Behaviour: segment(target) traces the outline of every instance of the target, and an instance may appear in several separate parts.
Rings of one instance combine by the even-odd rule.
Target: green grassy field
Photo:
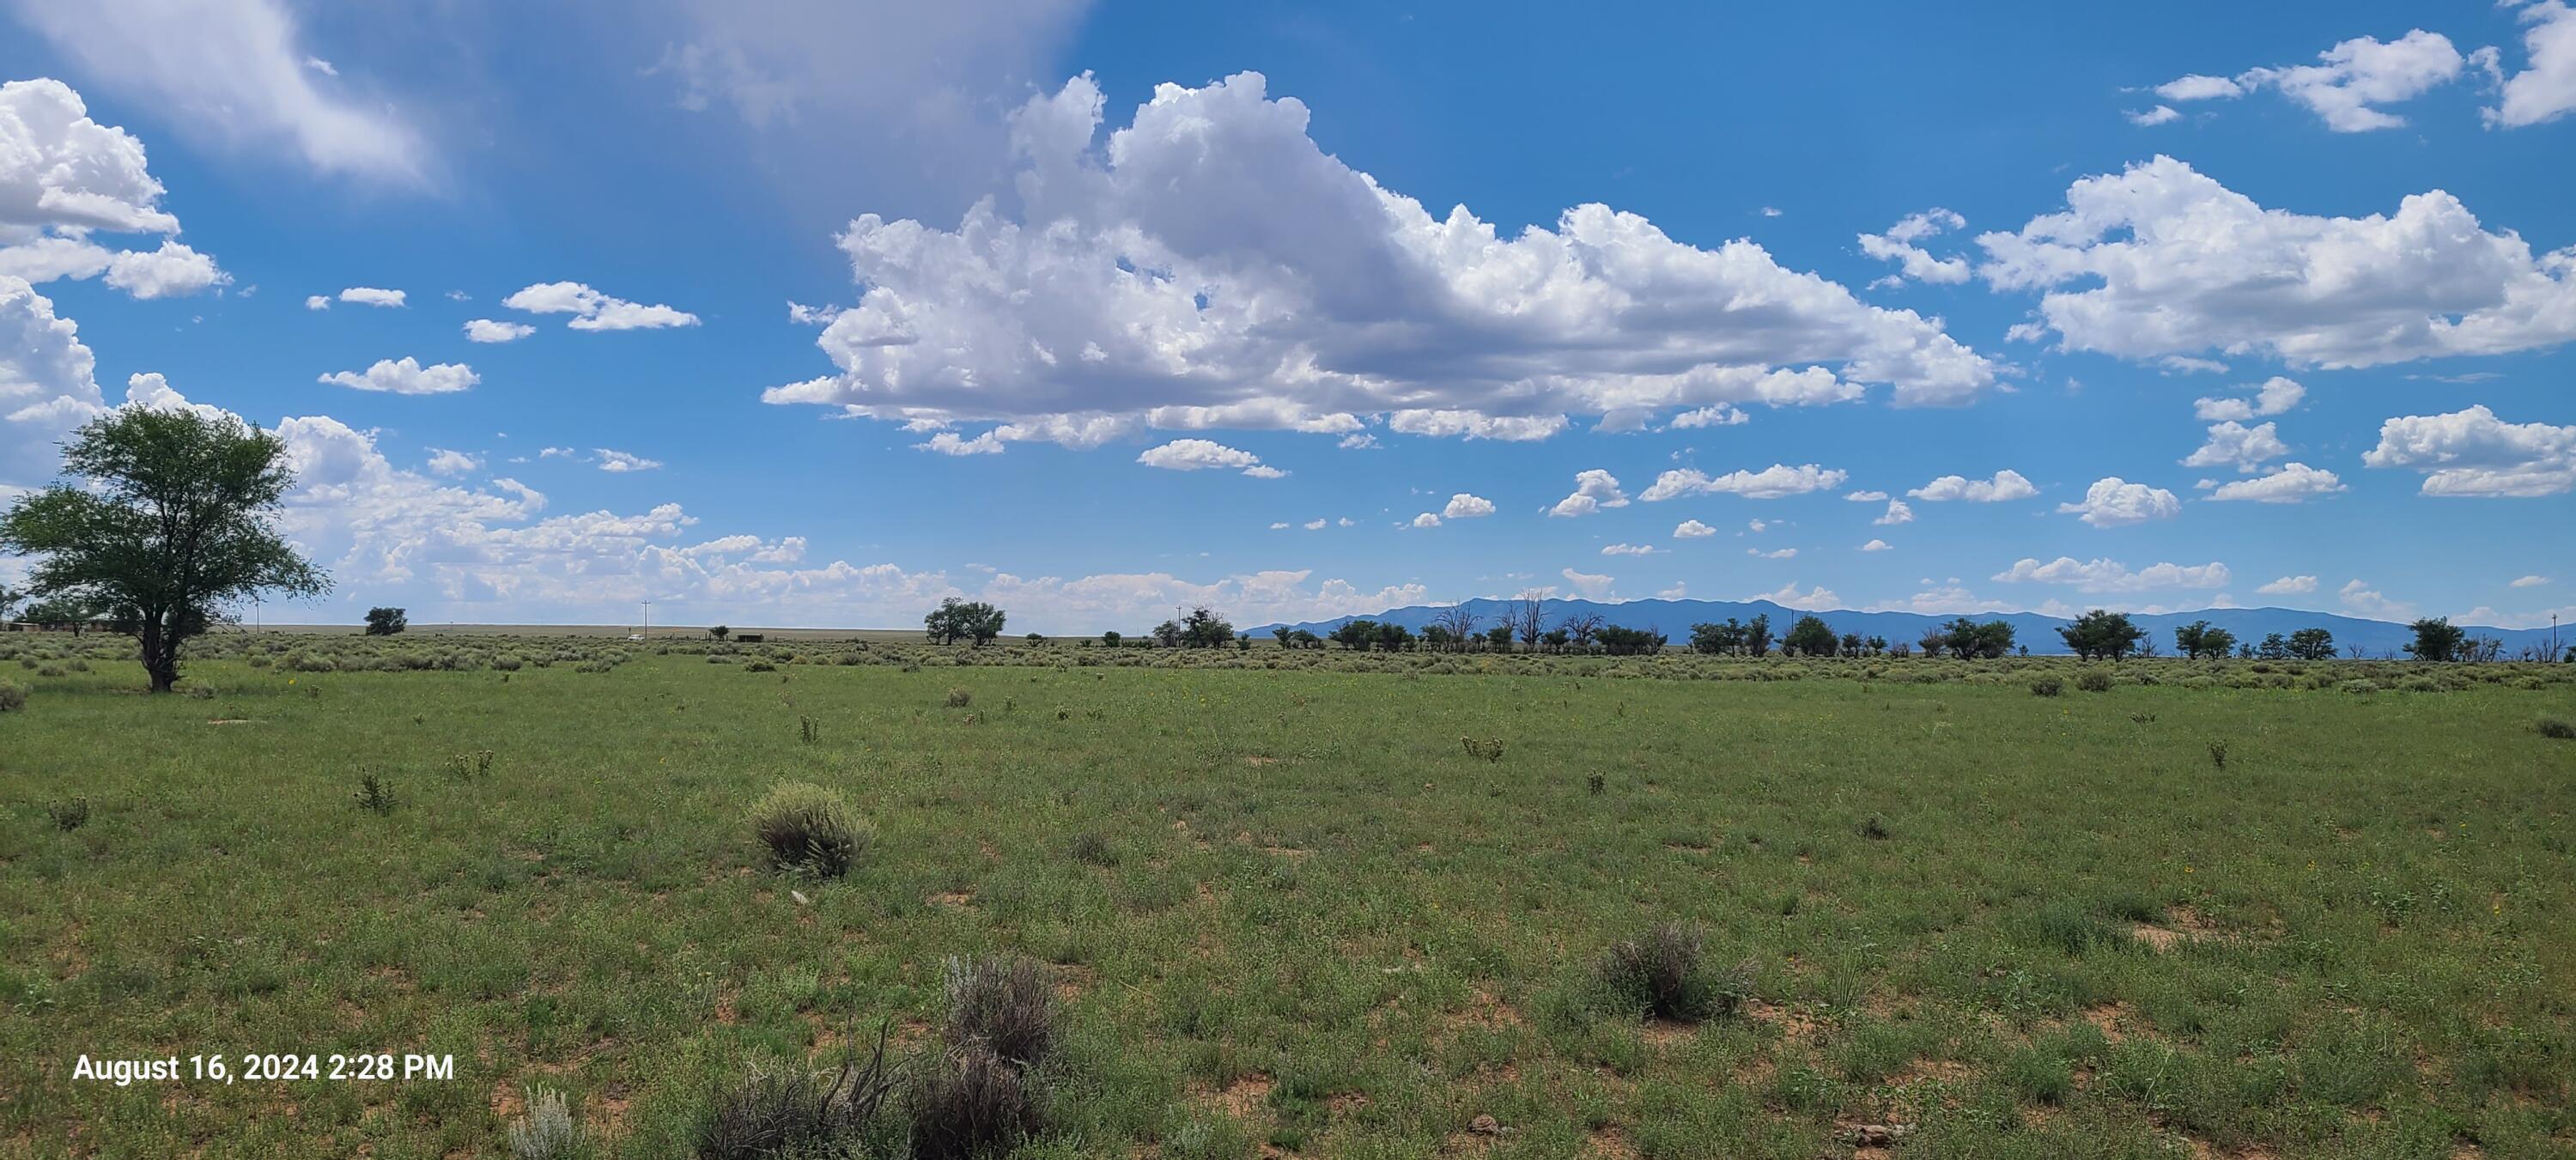
[[[714,1093],[755,1066],[819,1059],[885,1019],[906,1047],[932,1039],[946,956],[1015,951],[1042,961],[1060,996],[1063,1045],[1045,1070],[1052,1127],[1019,1156],[2199,1156],[2542,1157],[2576,1150],[2576,743],[2542,736],[2536,719],[2576,717],[2576,684],[2476,681],[2439,693],[2242,687],[2173,681],[2040,698],[2007,666],[1976,682],[1910,683],[1941,661],[1878,666],[1884,679],[1630,680],[1639,667],[1570,658],[1504,675],[1150,666],[738,663],[644,653],[606,670],[299,671],[251,648],[191,667],[210,697],[142,697],[132,663],[0,670],[34,691],[0,736],[0,1156],[501,1156],[530,1084],[562,1089],[601,1157],[682,1156]],[[1716,965],[1749,964],[1752,1002],[1699,1024],[1651,1022],[1607,999],[1594,970],[1606,947],[1665,920],[1696,924]],[[259,1053],[451,1053],[453,1080],[109,1083],[72,1079],[76,1059]],[[837,789],[879,836],[847,877],[823,882],[768,870],[743,815],[784,779]],[[381,813],[352,800],[367,773],[392,790]],[[1861,1142],[1860,1124],[1899,1128],[1893,1146]],[[489,750],[489,774],[457,773],[455,758]],[[51,815],[79,798],[90,815],[68,830]]]

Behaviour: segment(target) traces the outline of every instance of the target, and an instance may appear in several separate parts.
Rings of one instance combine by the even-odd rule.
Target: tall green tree
[[[2289,638],[2290,655],[2297,659],[2311,661],[2332,660],[2336,655],[2336,648],[2331,631],[2320,627],[2313,627],[2294,631]]]
[[[2236,646],[2236,638],[2231,631],[2212,625],[2208,620],[2200,620],[2187,625],[2177,626],[2174,631],[2175,647],[2189,659],[2225,659]]]
[[[2135,625],[2126,614],[2096,609],[2086,613],[2071,624],[2058,630],[2067,647],[2082,659],[2105,659],[2117,662],[2135,649],[2146,633]]]
[[[1803,656],[1814,657],[1829,657],[1836,654],[1840,639],[1821,618],[1811,615],[1801,615],[1782,639],[1782,644]]]
[[[999,637],[1006,623],[1006,612],[989,603],[964,601],[956,597],[947,597],[939,607],[925,615],[925,636],[932,642],[945,645],[967,640],[980,647]]]
[[[1231,644],[1235,634],[1232,625],[1221,616],[1206,606],[1198,606],[1189,612],[1181,622],[1180,642],[1189,648],[1219,648]]]
[[[12,609],[25,598],[25,593],[10,588],[5,585],[0,585],[0,623],[7,622]]]
[[[211,417],[192,410],[121,408],[79,427],[65,446],[64,475],[87,481],[83,487],[61,483],[17,500],[0,520],[0,551],[38,557],[30,578],[34,591],[100,606],[137,638],[152,692],[168,692],[178,680],[182,648],[240,600],[269,591],[304,598],[328,591],[329,580],[287,543],[274,526],[273,517],[294,480],[281,439],[229,415]]]
[[[2447,617],[2419,619],[2410,626],[2414,634],[2414,641],[2406,646],[2406,651],[2418,661],[2447,662],[2462,659],[2467,641],[2465,631],[2449,623]]]

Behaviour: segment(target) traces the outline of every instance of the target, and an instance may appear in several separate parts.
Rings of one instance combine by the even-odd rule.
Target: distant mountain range
[[[1824,620],[1836,633],[1883,637],[1890,643],[1914,643],[1930,628],[1948,623],[1958,615],[1930,615],[1897,611],[1799,610],[1762,600],[1743,602],[1651,599],[1616,602],[1549,598],[1543,610],[1551,627],[1572,615],[1597,614],[1608,624],[1663,632],[1677,645],[1686,644],[1692,624],[1767,615],[1775,638],[1784,635],[1799,616],[1813,614]],[[2204,620],[2231,633],[2241,642],[2260,643],[2269,633],[2289,634],[2308,627],[2331,631],[2340,656],[2356,644],[2370,657],[2399,656],[2414,637],[2408,625],[2325,613],[2276,608],[2225,608],[2166,614],[2131,614],[2132,622],[2149,632],[2162,655],[2173,655],[2173,628]],[[2056,629],[2071,623],[2068,619],[2027,612],[1969,613],[1977,621],[2002,619],[2015,627],[2017,643],[2036,655],[2069,653]],[[1355,618],[1396,623],[1418,633],[1453,605],[1399,607],[1371,616],[1353,616],[1287,625],[1324,635]],[[2545,648],[2552,637],[2548,628],[2516,630],[2462,624],[2471,636],[2492,636],[2504,641],[2503,656],[2517,658],[2526,647]],[[1478,599],[1463,603],[1488,628],[1506,615],[1512,600]],[[2576,640],[2576,625],[2560,630],[2560,648]],[[1246,630],[1257,636],[1269,634],[1276,624]]]

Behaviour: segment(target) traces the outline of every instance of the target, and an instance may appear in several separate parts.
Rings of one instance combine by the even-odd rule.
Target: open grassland
[[[2106,692],[2081,691],[2075,663],[1164,654],[1060,647],[978,657],[918,648],[634,650],[604,642],[233,639],[189,671],[205,696],[141,697],[133,664],[75,656],[61,639],[0,644],[0,676],[34,690],[0,730],[0,1155],[426,1157],[503,1154],[530,1084],[562,1089],[596,1156],[684,1156],[716,1095],[755,1067],[822,1059],[884,1020],[902,1047],[938,1039],[946,957],[1012,951],[1038,959],[1060,1002],[1059,1044],[1040,1074],[1051,1123],[1019,1156],[1701,1157],[2568,1156],[2576,1136],[2576,745],[2534,727],[2576,715],[2567,667],[2132,663]],[[454,1081],[74,1082],[77,1056],[452,1052]],[[1646,1018],[1598,980],[1605,950],[1667,920],[1693,924],[1745,1000],[1695,1023]],[[876,830],[846,876],[823,880],[770,870],[744,811],[782,780],[837,790]],[[371,774],[382,809],[353,800]]]

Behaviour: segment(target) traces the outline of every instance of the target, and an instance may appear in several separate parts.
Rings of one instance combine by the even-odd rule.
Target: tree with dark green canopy
[[[1813,615],[1803,615],[1798,618],[1782,641],[1783,646],[1796,650],[1800,655],[1812,657],[1829,657],[1835,655],[1840,640],[1826,623]]]
[[[225,616],[232,603],[269,591],[304,598],[327,592],[329,580],[284,540],[271,521],[294,478],[282,440],[233,416],[129,407],[108,413],[78,428],[65,446],[64,475],[88,481],[86,486],[59,484],[18,499],[0,519],[0,551],[37,557],[29,584],[40,594],[104,608],[121,628],[137,637],[152,692],[169,692],[177,680],[182,645]]]
[[[2126,614],[2096,608],[2058,631],[2067,647],[2082,659],[2105,659],[2119,661],[2139,645],[2147,633],[2135,625]]]

